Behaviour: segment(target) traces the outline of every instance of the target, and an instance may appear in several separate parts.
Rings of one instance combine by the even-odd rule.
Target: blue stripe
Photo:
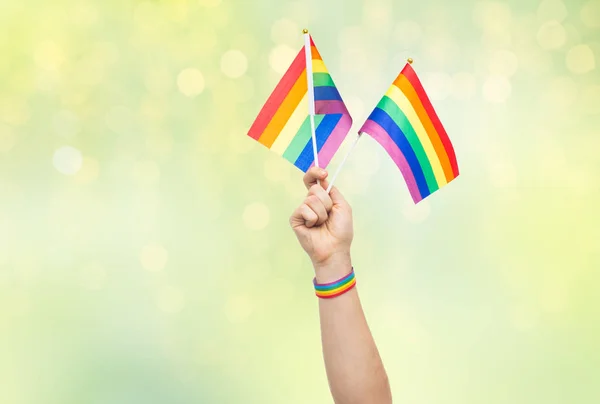
[[[315,131],[315,134],[317,142],[317,151],[319,152],[335,128],[342,117],[342,114],[327,114],[323,119]],[[314,162],[314,154],[312,142],[312,137],[311,137],[295,163],[294,165],[304,172],[306,172]]]
[[[405,135],[395,122],[386,112],[379,108],[375,108],[369,119],[379,124],[387,133],[403,154],[413,174],[420,193],[422,198],[429,196],[431,192],[428,187],[423,171],[413,150]]]
[[[325,86],[323,87],[315,87],[314,89],[315,101],[325,101],[334,100],[343,101],[336,87]]]

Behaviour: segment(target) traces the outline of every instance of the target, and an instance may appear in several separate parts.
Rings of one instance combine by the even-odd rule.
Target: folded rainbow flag
[[[305,173],[314,163],[314,153],[310,115],[313,114],[319,166],[326,167],[350,130],[352,123],[352,119],[311,37],[307,33],[305,44],[265,104],[249,131],[248,135],[276,153],[282,156]],[[310,57],[310,63],[306,62]]]
[[[456,178],[460,174],[453,146],[424,89],[409,61],[381,100],[359,132],[368,134],[381,144],[399,168],[402,173],[414,202],[417,203]]]

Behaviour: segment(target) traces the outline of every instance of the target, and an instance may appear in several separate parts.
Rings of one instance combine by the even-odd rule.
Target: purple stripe
[[[343,101],[328,100],[326,101],[315,101],[315,108],[316,114],[331,114],[335,113],[344,114],[348,114],[348,110]]]
[[[319,159],[319,163],[321,167],[327,167],[334,155],[341,145],[350,130],[352,126],[352,119],[350,115],[344,114],[323,146],[318,153]]]
[[[366,133],[375,139],[387,152],[400,170],[408,187],[410,193],[415,204],[422,200],[422,199],[413,174],[407,161],[399,148],[387,132],[377,123],[369,119],[363,126],[360,131],[361,134]]]

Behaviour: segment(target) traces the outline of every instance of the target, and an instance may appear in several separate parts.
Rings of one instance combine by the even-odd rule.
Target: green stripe
[[[411,124],[405,115],[394,101],[388,97],[384,96],[377,107],[385,111],[394,121],[402,131],[413,149],[425,176],[428,187],[431,193],[439,189],[439,186],[434,175],[431,164],[422,145],[420,140]]]
[[[293,164],[294,164],[306,146],[308,142],[312,137],[312,134],[310,122],[310,115],[305,120],[297,133],[282,156]],[[317,115],[314,117],[315,123],[315,128],[317,128],[323,119],[324,119],[325,115]]]
[[[313,76],[314,82],[314,86],[317,87],[335,87],[335,85],[329,73],[314,73]]]

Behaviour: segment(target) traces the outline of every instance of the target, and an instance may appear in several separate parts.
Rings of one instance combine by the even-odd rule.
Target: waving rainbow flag
[[[414,202],[417,203],[453,180],[460,174],[453,146],[424,89],[409,61],[376,107],[360,131],[369,135],[381,144],[399,168],[402,173]]]
[[[317,157],[319,167],[326,167],[350,130],[352,123],[352,119],[310,35],[305,31],[305,44],[265,104],[249,131],[248,135],[276,153],[282,156],[305,173],[315,162],[315,148],[318,152]]]

